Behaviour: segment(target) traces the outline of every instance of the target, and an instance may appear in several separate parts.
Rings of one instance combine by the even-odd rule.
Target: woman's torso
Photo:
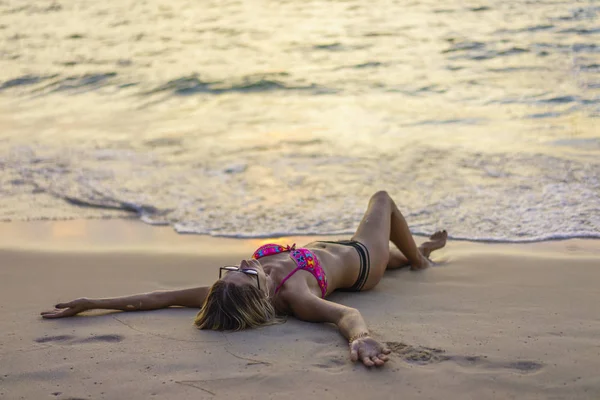
[[[360,260],[357,252],[353,247],[332,243],[320,242],[312,242],[301,247],[309,249],[317,258],[327,278],[327,288],[326,295],[330,294],[337,289],[347,288],[353,285],[356,280],[359,273]],[[289,251],[276,254],[260,258],[259,260],[265,271],[272,279],[275,287],[278,287],[283,280],[297,268],[297,264],[290,256]],[[322,293],[316,278],[310,272],[301,269],[297,271],[284,282],[284,285],[295,285],[305,282],[311,292],[320,297]]]

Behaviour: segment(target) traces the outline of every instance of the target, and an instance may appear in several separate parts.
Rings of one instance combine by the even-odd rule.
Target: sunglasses
[[[259,272],[254,269],[240,269],[239,267],[235,266],[223,266],[225,267],[220,267],[219,278],[220,280],[225,270],[225,274],[231,271],[234,271],[241,272],[247,275],[254,276],[256,277],[257,285],[257,286],[260,291],[260,285],[259,280],[258,273]]]

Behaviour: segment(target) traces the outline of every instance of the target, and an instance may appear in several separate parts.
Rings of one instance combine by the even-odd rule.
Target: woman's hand
[[[41,313],[41,316],[46,319],[62,318],[66,317],[70,317],[82,312],[93,308],[90,300],[86,298],[81,298],[65,303],[60,303],[56,305],[54,310],[50,311],[45,311]]]
[[[350,356],[352,361],[355,362],[359,360],[367,367],[378,366],[383,366],[388,359],[387,355],[391,352],[388,348],[378,342],[374,339],[368,336],[358,338],[350,343]]]

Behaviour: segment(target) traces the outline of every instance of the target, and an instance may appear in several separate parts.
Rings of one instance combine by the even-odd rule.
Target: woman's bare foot
[[[429,259],[430,254],[434,251],[444,247],[446,243],[448,235],[446,230],[438,231],[429,237],[430,241],[425,242],[420,246],[418,248],[422,256],[422,263],[419,265],[411,265],[411,269],[415,270],[424,269],[431,265],[431,261]]]
[[[429,259],[430,253],[444,247],[446,243],[448,235],[446,230],[438,231],[429,237],[430,241],[425,242],[418,248],[422,255]]]

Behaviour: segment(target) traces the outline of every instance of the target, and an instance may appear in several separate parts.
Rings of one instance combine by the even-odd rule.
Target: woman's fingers
[[[350,347],[350,357],[353,362],[360,360],[366,367],[383,366],[389,359],[387,355],[391,352],[387,347],[377,344],[377,346],[373,346],[372,343],[362,343],[359,341],[354,341]]]
[[[377,366],[381,366],[384,365],[385,361],[381,360],[379,357],[375,356],[371,357],[372,362]]]
[[[59,313],[60,312],[54,312],[52,313],[48,313],[42,314],[42,317],[46,319],[58,318],[60,316]]]
[[[48,311],[44,311],[40,314],[44,318],[57,318],[70,317],[78,314],[88,309],[88,300],[85,298],[80,298],[68,302],[60,303],[56,304],[54,310]]]
[[[351,361],[356,362],[358,359],[358,351],[357,347],[359,346],[352,345],[350,355]]]
[[[41,313],[42,318],[51,319],[55,318],[68,317],[77,314],[77,312],[72,308],[67,308],[63,309],[58,309],[51,311],[46,311]]]
[[[375,365],[372,360],[368,357],[366,357],[366,356],[362,358],[362,361],[365,366],[371,367]]]

